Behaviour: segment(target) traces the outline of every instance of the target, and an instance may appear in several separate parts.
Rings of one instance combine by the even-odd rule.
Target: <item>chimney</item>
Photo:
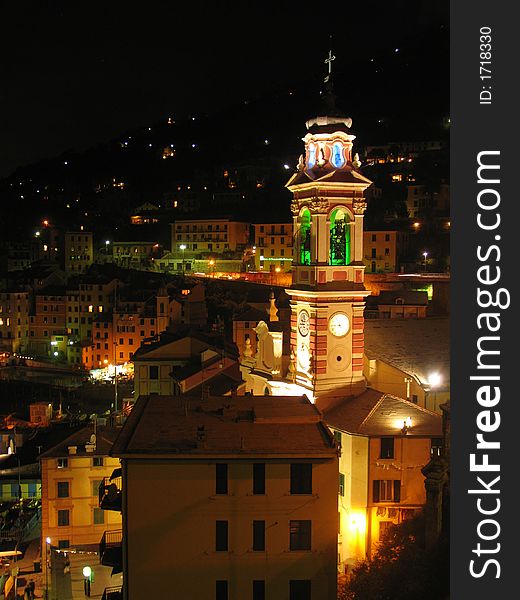
[[[197,431],[197,448],[205,448],[206,446],[206,433],[204,425],[200,426],[198,426]]]

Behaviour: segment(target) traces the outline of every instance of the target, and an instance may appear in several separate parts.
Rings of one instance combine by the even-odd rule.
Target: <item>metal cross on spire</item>
[[[323,82],[328,83],[329,80],[332,72],[332,63],[336,58],[332,53],[332,49],[329,49],[329,53],[327,58],[325,59],[324,63],[329,65],[328,66],[328,74],[325,78]]]

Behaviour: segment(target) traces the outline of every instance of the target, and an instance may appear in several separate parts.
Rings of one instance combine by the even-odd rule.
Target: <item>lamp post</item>
[[[185,244],[181,244],[179,247],[182,252],[182,268],[183,276],[185,273],[185,252],[186,246]]]
[[[210,268],[210,275],[213,279],[215,275],[215,260],[211,259],[208,264]]]
[[[48,575],[50,567],[50,560],[49,556],[50,550],[51,538],[47,536],[46,540],[46,544],[45,559],[46,563],[45,576],[45,600],[48,600],[49,595],[48,580]]]
[[[85,566],[82,571],[84,578],[84,589],[85,597],[90,597],[91,579],[92,571],[90,566]]]
[[[426,271],[427,261],[428,252],[426,251],[425,250],[422,254],[424,258],[424,271]]]

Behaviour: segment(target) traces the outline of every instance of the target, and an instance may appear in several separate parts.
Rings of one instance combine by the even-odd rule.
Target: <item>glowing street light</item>
[[[92,571],[90,566],[87,566],[83,567],[82,571],[84,578],[84,593],[86,597],[90,597],[91,585],[91,579]]]
[[[186,246],[185,244],[181,244],[179,247],[182,252],[182,268],[183,276],[185,273],[185,254]]]
[[[431,388],[435,388],[439,386],[442,382],[442,376],[437,372],[433,372],[435,373],[431,373],[428,377],[428,382]]]

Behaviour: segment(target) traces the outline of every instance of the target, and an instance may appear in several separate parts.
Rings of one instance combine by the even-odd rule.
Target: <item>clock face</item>
[[[298,328],[299,332],[302,337],[306,337],[309,333],[310,327],[310,321],[308,312],[304,310],[299,312],[298,321]]]
[[[329,329],[330,333],[336,337],[341,337],[345,336],[348,332],[350,328],[350,323],[349,319],[347,315],[343,313],[336,313],[329,319]]]

